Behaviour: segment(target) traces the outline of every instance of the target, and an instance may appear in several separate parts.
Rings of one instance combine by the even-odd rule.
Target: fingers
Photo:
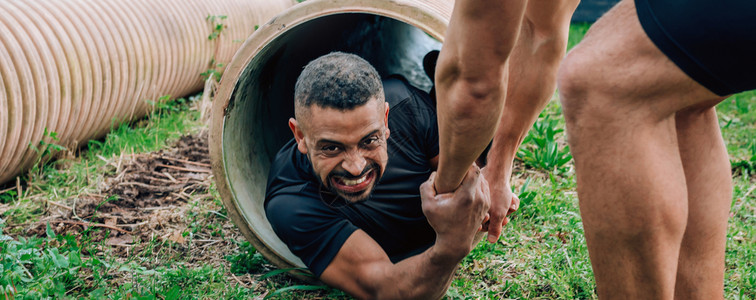
[[[435,189],[434,186],[435,178],[437,174],[436,172],[432,172],[428,179],[420,186],[420,191],[421,195],[428,197],[433,197],[437,194]]]
[[[516,195],[512,194],[511,200],[512,200],[507,210],[506,215],[500,213],[496,213],[492,212],[490,221],[487,225],[488,232],[488,236],[487,240],[492,243],[496,242],[503,231],[503,227],[508,224],[510,220],[508,216],[515,212],[519,207],[520,200]]]
[[[478,231],[488,231],[488,230],[490,215],[489,213],[486,213],[483,220],[481,225]]]
[[[512,197],[512,201],[508,210],[507,215],[508,216],[515,212],[519,209],[520,200],[517,196],[513,194]]]
[[[497,241],[501,233],[503,228],[503,224],[501,223],[505,220],[505,216],[498,216],[494,215],[491,219],[488,226],[488,236],[487,240],[491,243],[493,243]]]
[[[480,169],[475,164],[469,168],[467,173],[460,186],[457,190],[463,190],[467,189],[468,190],[476,188],[479,184],[481,176],[480,175]]]

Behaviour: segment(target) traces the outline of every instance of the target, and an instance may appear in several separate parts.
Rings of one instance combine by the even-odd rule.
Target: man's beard
[[[369,199],[372,193],[381,177],[382,171],[380,165],[375,162],[373,162],[365,166],[359,176],[355,176],[344,170],[335,170],[330,172],[326,177],[327,183],[323,182],[320,176],[316,174],[316,177],[322,187],[326,187],[329,192],[337,196],[348,203],[357,203]],[[333,186],[332,181],[334,176],[337,176],[347,180],[359,179],[369,172],[374,172],[371,185],[367,189],[353,193],[349,193],[341,190]]]
[[[366,166],[358,176],[354,176],[349,172],[342,170],[336,170],[331,172],[326,178],[329,184],[326,185],[331,192],[352,203],[362,202],[368,199],[372,193],[380,177],[381,172],[380,167],[377,163],[374,162]],[[361,178],[372,171],[375,174],[367,176],[373,176],[371,185],[366,189],[358,192],[350,193],[339,189],[333,186],[332,181],[335,176],[348,180],[355,180]]]

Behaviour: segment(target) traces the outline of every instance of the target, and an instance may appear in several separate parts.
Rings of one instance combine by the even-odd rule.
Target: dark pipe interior
[[[417,86],[429,90],[430,83],[422,69],[422,58],[430,49],[440,49],[440,44],[411,25],[392,19],[374,15],[351,13],[319,18],[303,24],[279,37],[267,54],[268,58],[262,65],[254,66],[251,63],[241,77],[236,89],[237,93],[256,85],[256,92],[245,99],[236,98],[237,102],[247,100],[259,105],[255,118],[261,121],[256,129],[265,132],[266,155],[272,157],[284,143],[292,137],[287,124],[288,119],[293,116],[293,98],[295,82],[302,68],[310,61],[322,55],[335,51],[341,51],[357,54],[369,61],[383,77],[396,73],[402,74]],[[417,37],[425,37],[427,41],[416,42]],[[260,72],[259,76],[247,76],[254,71]]]

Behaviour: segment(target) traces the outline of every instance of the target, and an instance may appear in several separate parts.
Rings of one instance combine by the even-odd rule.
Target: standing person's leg
[[[727,223],[732,195],[732,186],[729,160],[719,128],[715,110],[711,107],[703,107],[678,112],[676,118],[679,148],[685,171],[688,195],[688,220],[680,251],[675,292],[675,299],[723,299],[724,259]]]
[[[510,57],[509,66],[509,78],[505,106],[499,126],[494,136],[492,147],[487,156],[487,162],[490,168],[484,168],[483,173],[489,182],[492,195],[492,204],[490,213],[489,240],[494,243],[501,233],[501,225],[510,209],[515,210],[518,204],[509,205],[513,198],[509,182],[512,170],[513,159],[522,141],[540,113],[553,95],[556,88],[556,74],[560,63],[565,55],[571,17],[580,0],[530,0],[527,4],[519,37]]]
[[[632,1],[623,0],[594,25],[585,38],[567,57],[561,68],[559,76],[561,98],[567,123],[568,137],[576,164],[578,192],[587,241],[599,295],[603,299],[621,298],[636,299],[671,299],[674,295],[681,245],[688,221],[688,192],[684,165],[689,165],[690,153],[680,154],[680,146],[690,147],[689,140],[678,141],[677,112],[704,103],[712,104],[720,98],[688,77],[649,40],[640,25]],[[707,194],[707,185],[702,185],[694,192]]]

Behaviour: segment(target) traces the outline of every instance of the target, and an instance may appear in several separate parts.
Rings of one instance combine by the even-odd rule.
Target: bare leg
[[[530,0],[527,4],[520,34],[510,57],[509,68],[509,76],[505,106],[499,126],[494,136],[492,147],[487,157],[489,168],[484,169],[484,175],[488,180],[492,190],[491,224],[499,224],[489,226],[489,241],[494,242],[499,236],[502,224],[510,207],[509,203],[512,197],[509,183],[514,156],[522,141],[540,113],[553,95],[556,88],[556,76],[559,65],[566,51],[570,19],[580,0]]]
[[[576,163],[578,190],[587,243],[595,275],[599,297],[603,299],[670,299],[674,297],[681,247],[685,233],[696,234],[700,227],[708,226],[704,220],[689,218],[688,210],[697,215],[708,206],[703,204],[689,205],[688,192],[711,196],[709,184],[701,184],[690,190],[685,180],[701,180],[692,175],[686,179],[686,168],[693,172],[702,157],[714,155],[693,142],[692,132],[709,129],[694,124],[695,115],[683,111],[676,120],[678,112],[703,105],[712,105],[721,99],[688,77],[661,53],[646,36],[638,21],[632,0],[623,0],[594,25],[582,42],[569,54],[561,68],[559,78],[561,98],[567,123],[568,137]],[[721,152],[710,166],[697,168],[722,170]],[[686,246],[703,242],[693,238],[686,240]],[[684,274],[689,267],[687,258],[680,269]],[[703,257],[688,251],[683,251],[687,257]],[[717,213],[717,224],[727,217]],[[705,284],[695,278],[688,284]],[[700,199],[699,195],[692,195],[691,199]]]
[[[688,220],[679,257],[675,295],[675,299],[723,299],[724,259],[727,222],[732,194],[732,184],[728,158],[718,125],[716,114],[713,108],[703,108],[678,112],[676,117],[679,146],[685,172],[688,192]]]

